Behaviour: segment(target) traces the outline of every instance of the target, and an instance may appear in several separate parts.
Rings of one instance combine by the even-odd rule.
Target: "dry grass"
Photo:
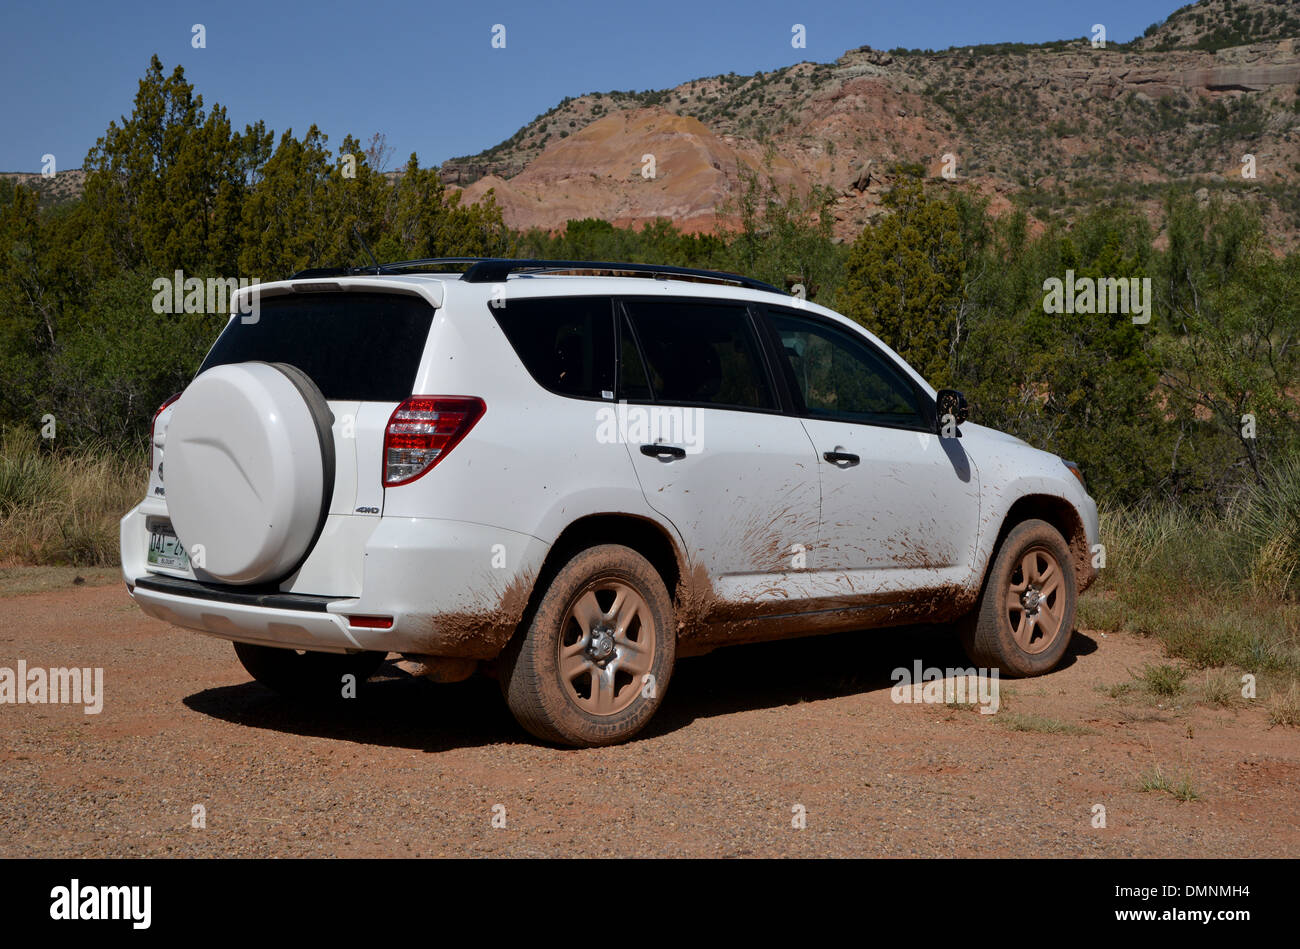
[[[1206,669],[1202,686],[1202,700],[1206,705],[1216,708],[1236,708],[1243,705],[1241,674],[1233,669]]]
[[[1157,766],[1146,772],[1139,778],[1138,789],[1143,792],[1161,792],[1168,793],[1181,802],[1188,802],[1200,799],[1200,795],[1193,787],[1189,777],[1183,776],[1176,782],[1165,775],[1160,767]]]
[[[1166,505],[1103,509],[1101,531],[1108,558],[1097,584],[1080,602],[1079,624],[1106,631],[1121,629],[1160,639],[1168,655],[1186,665],[1151,666],[1135,676],[1135,685],[1149,696],[1171,698],[1184,692],[1184,680],[1192,670],[1232,670],[1205,676],[1204,701],[1210,706],[1226,708],[1249,705],[1240,695],[1242,673],[1258,676],[1261,696],[1272,696],[1270,709],[1274,723],[1291,724],[1300,714],[1287,695],[1300,695],[1300,483],[1300,461],[1290,459],[1272,468],[1265,484],[1248,488],[1226,512],[1197,514]],[[1109,691],[1117,700],[1132,690],[1121,684]]]
[[[996,716],[998,722],[1013,731],[1081,736],[1096,734],[1093,730],[1053,718],[1029,714],[1012,713]]]
[[[0,567],[20,564],[94,566],[118,565],[118,521],[144,495],[147,466],[143,458],[115,453],[102,446],[90,446],[74,452],[47,451],[34,432],[8,429],[0,437]]]
[[[1293,680],[1287,691],[1277,691],[1268,702],[1268,707],[1271,723],[1275,725],[1300,726],[1300,687]]]

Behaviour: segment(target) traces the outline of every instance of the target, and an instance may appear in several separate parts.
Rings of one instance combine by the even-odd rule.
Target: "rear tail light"
[[[445,457],[485,413],[486,407],[482,399],[462,396],[416,396],[406,400],[394,410],[385,429],[383,483],[385,487],[406,484],[420,477]]]
[[[156,464],[156,458],[155,431],[157,421],[160,415],[181,396],[182,392],[177,392],[172,395],[165,401],[162,404],[155,413],[151,421],[150,438],[149,442],[150,454],[150,460],[149,469],[151,473],[154,469]]]

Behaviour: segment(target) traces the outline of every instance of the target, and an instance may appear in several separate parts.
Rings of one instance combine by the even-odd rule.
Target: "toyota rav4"
[[[880,340],[838,313],[735,274],[622,263],[447,259],[313,272],[239,291],[228,322],[188,387],[154,415],[148,496],[121,521],[121,556],[127,589],[146,614],[230,641],[251,676],[282,694],[304,698],[339,697],[396,652],[439,682],[465,678],[480,666],[497,677],[512,713],[532,735],[561,744],[596,745],[626,740],[645,725],[667,694],[676,659],[724,646],[785,637],[926,623],[954,623],[973,662],[1017,677],[1047,673],[1061,660],[1071,638],[1077,596],[1091,581],[1099,518],[1076,465],[970,421],[960,392],[935,390]]]

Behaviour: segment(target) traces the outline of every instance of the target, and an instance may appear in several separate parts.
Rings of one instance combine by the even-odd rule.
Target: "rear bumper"
[[[301,575],[286,579],[273,590],[211,584],[154,573],[147,569],[148,534],[145,517],[162,515],[147,502],[123,517],[121,531],[123,573],[129,592],[145,613],[172,624],[233,641],[327,652],[369,650],[489,660],[499,654],[520,620],[549,545],[530,535],[459,521],[411,518],[368,518],[375,526],[354,546],[341,544],[321,554],[339,565],[336,596],[319,576],[304,584]],[[349,616],[392,617],[391,628],[352,627]],[[360,593],[345,577],[360,575]]]
[[[384,644],[375,636],[367,645],[351,635],[346,617],[325,610],[326,603],[295,603],[292,594],[276,597],[245,594],[227,595],[225,591],[212,591],[195,582],[151,575],[139,578],[129,592],[146,614],[176,625],[230,640],[272,646],[331,652],[348,652],[366,649],[401,651],[400,644]]]

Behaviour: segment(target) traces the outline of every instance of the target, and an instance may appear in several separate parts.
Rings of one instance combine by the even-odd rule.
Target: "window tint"
[[[502,307],[489,307],[527,370],[541,386],[558,394],[578,397],[611,398],[614,388],[614,327],[612,303],[609,297],[556,297],[510,300]]]
[[[645,361],[645,369],[655,401],[755,408],[772,408],[774,403],[761,360],[759,348],[745,306],[688,301],[660,302],[628,302],[628,306]]]
[[[865,342],[834,326],[787,312],[773,311],[771,318],[780,338],[782,348],[809,416],[905,427],[920,425],[923,421],[914,387],[888,360]]]
[[[200,368],[200,372],[215,366],[250,361],[282,362],[297,366],[313,380],[328,400],[397,402],[410,396],[435,310],[426,302],[414,296],[385,293],[332,292],[261,298],[256,321],[245,323],[238,317],[228,324]]]

